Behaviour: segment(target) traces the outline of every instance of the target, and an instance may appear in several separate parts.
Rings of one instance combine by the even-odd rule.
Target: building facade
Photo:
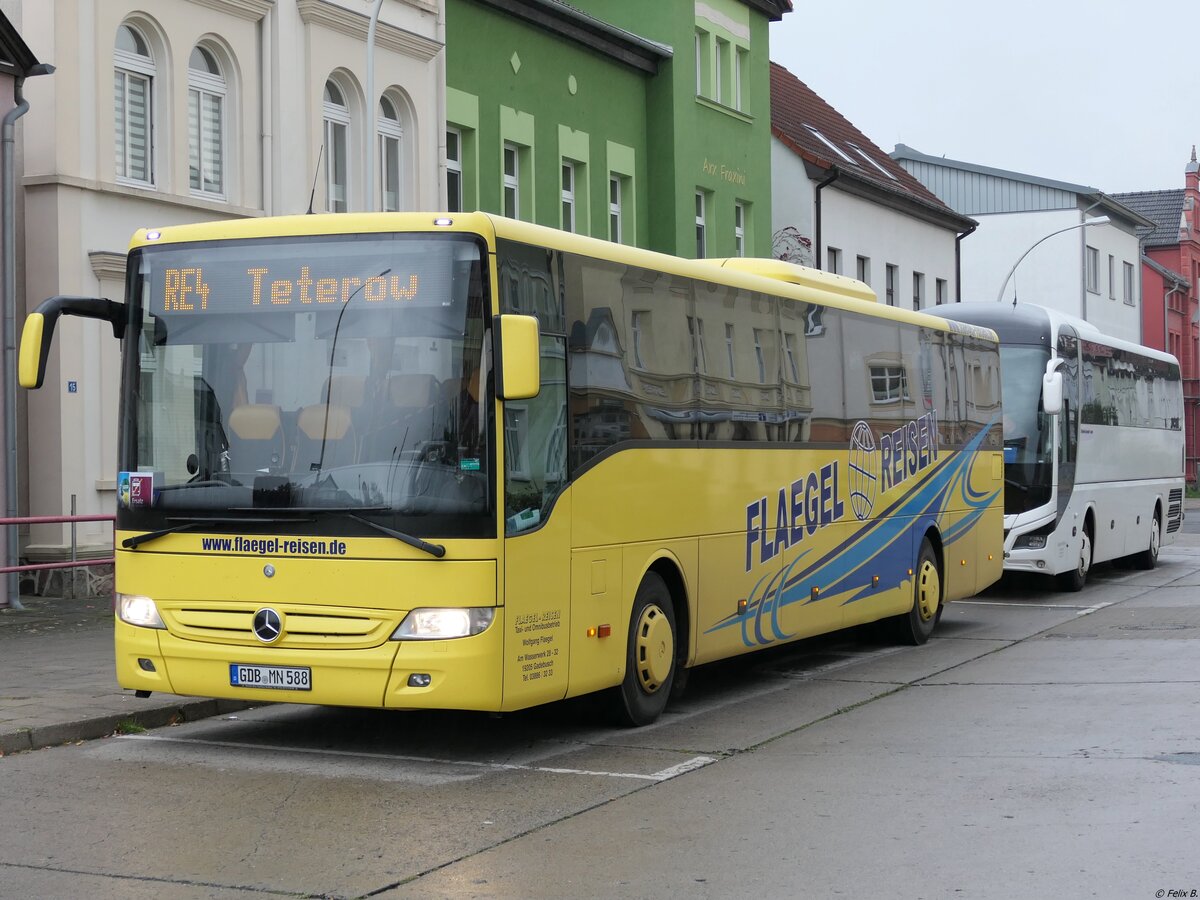
[[[687,257],[770,254],[768,23],[791,9],[789,0],[706,0],[694,3],[645,3],[640,0],[582,0],[570,5],[554,0],[447,0],[447,128],[448,198],[452,208],[478,209]]]
[[[980,226],[964,245],[961,258],[963,302],[1011,302],[1018,299],[1054,308],[1091,322],[1105,332],[1141,341],[1141,281],[1132,275],[1141,258],[1138,230],[1151,222],[1106,194],[1094,188],[927,155],[901,144],[890,156],[956,212],[976,219]],[[1089,225],[1096,218],[1105,224]]]
[[[5,13],[0,8],[0,120],[4,129],[0,159],[0,242],[0,347],[5,348],[0,373],[0,445],[3,449],[0,459],[0,507],[6,516],[14,517],[20,513],[18,484],[17,417],[18,389],[15,382],[15,348],[16,330],[17,260],[24,249],[23,233],[18,218],[16,172],[20,159],[15,138],[17,123],[31,108],[24,96],[25,82],[29,77],[52,74],[53,66],[39,61]],[[4,528],[0,557],[6,566],[19,564],[19,541],[14,526]],[[0,579],[0,608],[19,604],[17,579],[15,574]]]
[[[1143,344],[1172,353],[1180,362],[1185,397],[1186,475],[1194,485],[1200,478],[1200,304],[1200,166],[1193,146],[1191,158],[1185,167],[1184,188],[1115,194],[1116,199],[1151,220],[1153,225],[1144,231],[1140,277],[1143,297]]]
[[[953,211],[800,80],[778,64],[771,63],[773,256],[853,277],[870,284],[882,303],[916,310],[959,300],[958,257],[961,237],[971,233],[978,223]]]
[[[366,97],[366,49],[371,0],[100,0],[25,0],[4,5],[38,55],[59,61],[56,75],[29,82],[28,97],[40,115],[27,119],[19,137],[25,162],[19,180],[26,235],[17,319],[46,297],[58,294],[123,297],[127,238],[139,227],[289,213],[442,207],[445,199],[441,141],[444,137],[444,12],[436,0],[384,0],[376,34],[374,96]],[[22,435],[23,511],[52,516],[75,507],[80,514],[109,513],[115,508],[119,363],[119,346],[98,322],[67,317],[59,323],[43,389],[23,395]],[[38,526],[26,537],[24,554],[32,560],[62,557],[70,535],[66,526]],[[109,525],[97,524],[78,527],[81,554],[106,554],[112,543]]]

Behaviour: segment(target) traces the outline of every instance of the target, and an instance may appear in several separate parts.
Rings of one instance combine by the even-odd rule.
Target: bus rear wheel
[[[1060,589],[1066,592],[1079,592],[1085,585],[1092,562],[1092,544],[1090,528],[1086,524],[1081,533],[1079,556],[1076,566],[1073,570],[1061,573],[1056,577]]]
[[[676,672],[676,640],[674,612],[671,595],[662,577],[652,571],[645,575],[634,600],[628,637],[626,669],[623,681],[614,691],[615,710],[618,723],[636,727],[652,723],[661,715],[669,699]]]
[[[943,596],[942,579],[937,557],[930,539],[926,536],[922,541],[914,573],[914,593],[913,604],[909,611],[891,620],[893,638],[901,643],[915,645],[921,645],[927,642],[941,616]]]

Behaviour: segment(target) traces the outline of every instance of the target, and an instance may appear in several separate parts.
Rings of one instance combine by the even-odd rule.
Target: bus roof
[[[991,328],[999,334],[1002,342],[1018,344],[1050,344],[1050,335],[1065,325],[1072,327],[1081,339],[1147,357],[1177,364],[1178,360],[1170,354],[1141,344],[1104,333],[1090,322],[1048,307],[1023,302],[1019,304],[987,302],[967,302],[941,307],[932,313],[938,316]]]
[[[964,332],[962,325],[923,313],[880,304],[871,288],[858,280],[777,260],[741,258],[691,260],[481,212],[463,213],[414,212],[410,213],[346,213],[260,217],[140,229],[132,236],[129,249],[176,243],[244,240],[281,237],[404,232],[455,232],[481,235],[490,241],[501,238],[668,273],[910,323],[941,331]],[[997,342],[997,335],[985,328],[971,328],[972,336]]]

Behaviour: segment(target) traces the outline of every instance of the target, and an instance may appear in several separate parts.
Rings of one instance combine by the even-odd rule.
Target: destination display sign
[[[454,296],[462,296],[470,262],[479,257],[474,245],[465,242],[410,240],[345,244],[340,242],[272,245],[195,246],[154,251],[147,274],[150,294],[145,303],[153,314],[175,317],[204,317],[212,314],[283,312],[292,313],[334,311],[351,301],[365,309],[406,306],[440,307],[450,305]]]

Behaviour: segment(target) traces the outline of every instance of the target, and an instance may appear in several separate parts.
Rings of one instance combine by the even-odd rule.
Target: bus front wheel
[[[674,612],[671,595],[662,577],[654,572],[647,572],[635,595],[628,634],[626,669],[623,681],[614,691],[615,710],[619,723],[635,727],[652,723],[661,715],[669,699],[676,669],[676,641]]]
[[[1082,529],[1078,560],[1074,569],[1059,574],[1057,578],[1060,589],[1066,592],[1077,592],[1082,590],[1086,582],[1092,562],[1092,544],[1090,528],[1086,523],[1084,528]]]
[[[1150,570],[1156,567],[1161,544],[1161,522],[1159,513],[1156,509],[1152,519],[1148,548],[1132,555],[1132,562],[1135,568],[1143,570]]]
[[[930,539],[926,536],[922,541],[914,573],[914,595],[913,604],[909,611],[891,620],[893,636],[901,644],[922,645],[929,639],[941,615],[943,598],[942,579],[937,557]]]

